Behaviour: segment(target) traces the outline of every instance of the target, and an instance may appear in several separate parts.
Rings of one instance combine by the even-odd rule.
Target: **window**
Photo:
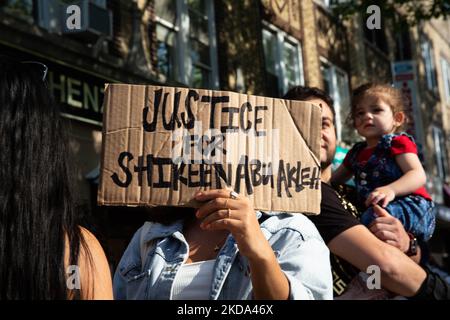
[[[443,133],[441,129],[437,127],[433,127],[433,137],[435,148],[436,162],[436,166],[438,170],[438,176],[443,180],[445,180],[448,173],[448,170],[447,165],[448,167],[447,158],[447,153],[444,142],[445,140]]]
[[[450,105],[450,65],[449,61],[444,58],[441,58],[441,67],[442,77],[444,85],[445,99],[448,105],[449,103]]]
[[[428,40],[424,40],[421,45],[422,55],[423,61],[424,59],[427,88],[432,91],[436,91],[437,89],[436,80],[436,76],[434,58],[434,53],[431,42]]]
[[[96,5],[105,9],[107,8],[107,0],[91,0],[92,3],[96,4]]]
[[[341,5],[346,3],[350,1],[348,0],[319,0],[319,2],[327,7],[331,7],[332,8],[337,5]]]
[[[280,97],[285,93],[293,86],[303,84],[303,73],[301,52],[301,48],[298,41],[284,32],[273,26],[265,23],[262,36],[263,42],[265,62],[265,66],[267,77],[267,90],[269,96]]]
[[[398,32],[397,31],[395,37],[396,45],[395,58],[397,61],[410,60],[412,59],[411,42],[408,26],[404,20],[399,20],[399,28],[400,28]],[[396,18],[399,19],[401,18]]]
[[[157,55],[157,71],[168,80],[179,81],[192,87],[211,88],[218,88],[218,81],[217,60],[215,43],[214,8],[214,2],[205,0],[160,0],[155,2],[156,21]]]
[[[3,6],[5,11],[18,17],[22,18],[29,19],[33,17],[33,0],[8,0],[4,1],[0,1],[0,3],[6,3],[1,6]]]
[[[333,98],[336,115],[336,123],[337,139],[351,145],[356,140],[356,136],[352,127],[345,124],[348,115],[350,112],[350,102],[348,78],[347,73],[341,69],[335,66],[322,57],[321,60],[321,71],[324,83],[324,90]]]
[[[386,35],[384,29],[384,22],[382,16],[381,19],[381,24],[382,28],[380,29],[371,29],[367,28],[366,22],[370,15],[369,13],[364,13],[362,17],[363,21],[362,26],[363,24],[364,37],[366,41],[383,52],[383,53],[387,54],[389,50]]]
[[[412,60],[411,39],[409,31],[410,27],[402,16],[396,13],[393,20],[395,30],[394,34],[395,44],[395,60],[397,61]]]

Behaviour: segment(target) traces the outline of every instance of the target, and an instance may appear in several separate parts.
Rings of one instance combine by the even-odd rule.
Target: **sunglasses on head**
[[[20,63],[25,64],[30,64],[38,66],[41,70],[39,71],[42,72],[43,76],[42,77],[42,81],[45,81],[48,71],[48,66],[40,62],[34,61],[23,61]]]

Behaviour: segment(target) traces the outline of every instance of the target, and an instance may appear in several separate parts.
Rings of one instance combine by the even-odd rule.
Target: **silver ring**
[[[239,194],[234,191],[231,191],[230,194],[230,198],[233,199],[237,199],[239,195]]]

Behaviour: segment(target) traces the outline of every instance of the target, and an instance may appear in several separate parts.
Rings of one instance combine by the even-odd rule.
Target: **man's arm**
[[[337,255],[353,265],[365,273],[368,266],[373,265],[379,266],[381,271],[381,283],[383,287],[395,293],[408,297],[415,295],[418,291],[426,277],[425,271],[408,257],[395,247],[385,243],[377,238],[363,225],[355,225],[334,237],[328,244],[331,252]]]

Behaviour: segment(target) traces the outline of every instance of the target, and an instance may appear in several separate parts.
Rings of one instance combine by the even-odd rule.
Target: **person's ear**
[[[406,120],[406,116],[404,112],[402,111],[398,111],[400,112],[395,112],[394,117],[395,127],[399,127],[404,124],[404,123]]]

